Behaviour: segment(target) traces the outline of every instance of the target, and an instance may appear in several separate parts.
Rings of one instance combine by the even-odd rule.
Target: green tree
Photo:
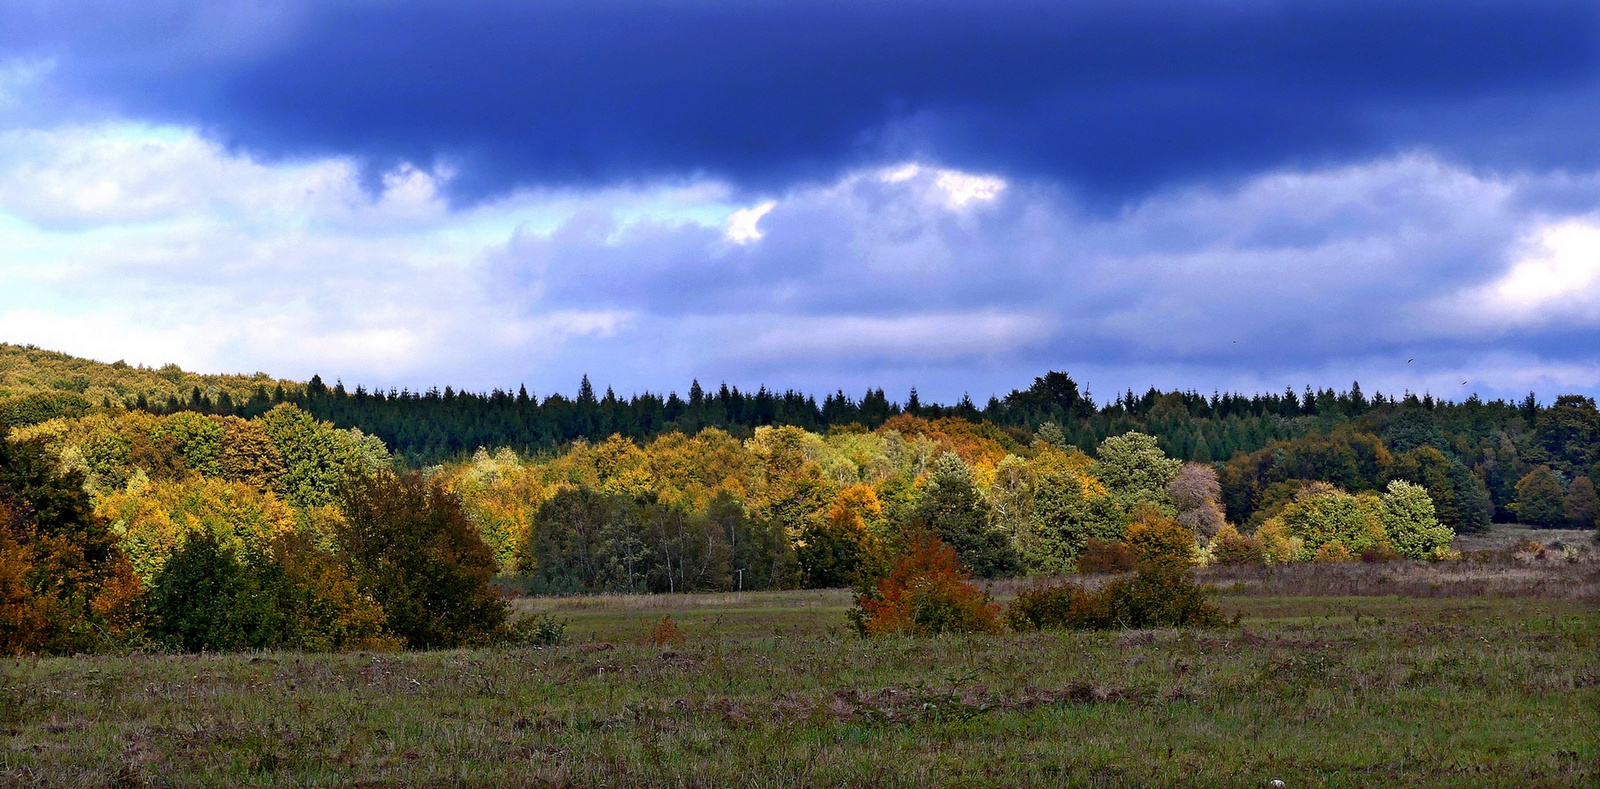
[[[318,421],[290,403],[275,407],[261,418],[263,428],[283,462],[282,488],[285,498],[297,506],[319,506],[333,503],[341,486],[346,480],[386,469],[389,461],[380,441],[357,431],[337,430],[327,423]]]
[[[1391,482],[1381,498],[1383,505],[1382,518],[1385,532],[1393,548],[1403,555],[1418,559],[1430,558],[1449,548],[1454,536],[1451,530],[1437,521],[1432,500],[1425,488],[1399,479]]]
[[[1577,472],[1600,460],[1600,413],[1593,398],[1577,395],[1564,395],[1557,398],[1554,404],[1540,413],[1535,426],[1534,439],[1550,458],[1567,472]]]
[[[974,480],[971,468],[954,452],[946,452],[937,461],[925,492],[914,516],[950,547],[954,548],[964,564],[976,575],[986,578],[1012,574],[1020,570],[1020,561],[1007,536],[993,527],[993,511]]]
[[[1285,506],[1277,518],[1287,535],[1300,540],[1302,547],[1296,560],[1307,560],[1325,545],[1336,543],[1353,554],[1383,546],[1386,541],[1380,499],[1369,492],[1354,496],[1322,482],[1306,488]]]
[[[1439,521],[1458,533],[1482,531],[1487,528],[1492,510],[1485,485],[1460,460],[1434,447],[1424,446],[1397,455],[1389,470],[1389,478],[1405,480],[1426,487],[1433,501]]]
[[[1516,485],[1517,501],[1515,510],[1521,522],[1538,526],[1549,527],[1559,525],[1565,518],[1565,496],[1559,479],[1548,466],[1541,465],[1528,472]]]
[[[1600,515],[1600,497],[1597,497],[1594,485],[1588,476],[1579,476],[1569,485],[1564,505],[1564,512],[1569,522],[1576,528],[1595,528],[1597,519]]]
[[[384,619],[380,606],[358,591],[353,580],[333,555],[314,549],[302,536],[287,535],[248,556],[218,541],[209,531],[193,532],[154,577],[149,595],[152,631],[157,639],[182,652],[229,651],[276,648],[324,651],[392,645],[382,631]]]
[[[207,476],[218,476],[222,469],[219,461],[224,441],[224,429],[217,421],[193,412],[180,412],[164,418],[155,431],[157,440],[168,437],[184,469],[189,472]]]
[[[1170,506],[1165,489],[1182,467],[1182,460],[1167,457],[1160,448],[1156,438],[1142,433],[1131,432],[1105,439],[1098,447],[1096,474],[1127,509],[1139,502],[1144,501]]]
[[[1035,485],[1032,528],[1023,543],[1024,556],[1030,571],[1048,574],[1070,573],[1090,540],[1114,541],[1122,538],[1128,517],[1110,495],[1106,495],[1103,489],[1091,490],[1091,480],[1065,469],[1047,467],[1038,473]]]
[[[233,651],[270,646],[276,640],[274,631],[282,625],[256,581],[233,551],[220,544],[209,531],[196,531],[189,535],[152,578],[150,597],[153,631],[170,647],[182,652]]]
[[[562,489],[543,504],[536,513],[523,566],[529,570],[530,584],[535,591],[558,594],[643,591],[648,562],[645,544],[626,497],[580,487]]]
[[[472,525],[457,496],[437,482],[428,482],[418,476],[381,473],[354,479],[340,490],[344,521],[336,527],[338,548],[361,588],[383,607],[389,630],[413,648],[445,648],[489,642],[503,635],[508,609],[490,583],[497,567],[493,553]]]

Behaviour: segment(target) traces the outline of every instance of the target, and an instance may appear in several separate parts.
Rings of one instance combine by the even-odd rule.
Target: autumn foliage
[[[1087,542],[1085,549],[1078,561],[1077,568],[1080,573],[1090,574],[1105,573],[1118,573],[1132,571],[1136,563],[1136,555],[1125,541],[1110,541],[1091,538]]]
[[[59,473],[39,442],[11,443],[0,428],[0,654],[88,651],[124,636],[139,627],[138,600],[141,590],[114,537],[93,513],[79,474]]]
[[[933,535],[917,535],[906,538],[906,551],[888,574],[867,591],[858,595],[854,618],[859,631],[866,636],[890,634],[925,635],[964,632],[997,633],[1001,627],[1000,608],[991,602],[987,593],[968,582],[970,574],[961,564],[955,551]]]

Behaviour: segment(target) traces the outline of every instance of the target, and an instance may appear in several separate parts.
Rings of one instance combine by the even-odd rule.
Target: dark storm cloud
[[[1114,203],[1175,181],[1209,180],[1288,166],[1320,166],[1422,147],[1455,161],[1508,169],[1590,167],[1600,161],[1600,13],[1593,2],[1572,0],[1307,2],[1156,0],[1041,2],[769,0],[323,3],[266,11],[257,3],[144,3],[122,9],[38,3],[0,12],[10,53],[56,56],[61,102],[100,102],[132,116],[197,124],[233,144],[264,155],[355,154],[381,172],[396,163],[447,160],[460,170],[452,188],[468,199],[531,183],[589,184],[704,173],[760,189],[834,174],[849,166],[908,156],[1073,184],[1090,201]]]

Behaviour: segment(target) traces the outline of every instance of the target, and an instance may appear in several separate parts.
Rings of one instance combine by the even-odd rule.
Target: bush
[[[552,614],[546,613],[541,615],[520,618],[511,624],[508,630],[508,641],[515,644],[538,647],[559,646],[567,642],[566,631],[568,621],[558,619]]]
[[[1217,627],[1229,625],[1229,621],[1211,601],[1210,591],[1189,581],[1184,574],[1157,566],[1143,567],[1131,577],[1119,579],[1092,593],[1073,583],[1024,589],[1006,610],[1006,621],[1015,630],[1050,629],[1102,629],[1168,627]]]
[[[654,625],[648,639],[651,644],[657,647],[664,647],[672,645],[681,645],[685,639],[680,629],[670,615],[666,615]]]
[[[1104,598],[1104,609],[1108,618],[1107,627],[1129,628],[1182,627],[1204,628],[1227,626],[1229,621],[1211,600],[1211,591],[1189,580],[1184,573],[1165,567],[1142,567],[1131,577],[1119,579],[1104,587],[1098,594]]]
[[[1198,547],[1193,534],[1154,505],[1142,504],[1135,509],[1124,538],[1134,555],[1138,566],[1160,567],[1180,572],[1199,563]]]
[[[384,615],[378,605],[358,592],[354,581],[333,556],[317,551],[296,534],[279,538],[266,550],[246,558],[207,530],[192,532],[153,577],[149,597],[151,636],[170,648],[184,652],[282,649],[322,651],[395,648],[399,642],[383,633]]]
[[[1313,557],[1313,561],[1317,563],[1339,563],[1352,561],[1354,557],[1350,550],[1342,544],[1337,542],[1329,542],[1319,547]]]
[[[956,552],[932,534],[906,537],[907,550],[887,575],[871,589],[857,594],[857,608],[852,611],[852,620],[858,631],[865,636],[899,633],[913,635],[933,635],[958,632],[999,633],[1001,623],[999,607],[991,602],[988,594],[969,583],[970,573],[963,568]]]
[[[1133,550],[1125,541],[1106,541],[1090,538],[1087,543],[1083,553],[1078,560],[1077,567],[1079,573],[1120,573],[1133,570],[1138,560]]]
[[[415,475],[400,476],[385,472],[355,480],[340,491],[345,519],[335,525],[338,549],[361,588],[382,606],[389,630],[412,648],[447,648],[496,641],[505,635],[507,607],[490,582],[497,567],[493,553],[467,518],[459,499],[437,483],[430,483]]]
[[[1088,592],[1078,585],[1069,583],[1050,586],[1036,586],[1023,589],[1005,610],[1006,623],[1014,630],[1021,631],[1043,629],[1096,629],[1108,627],[1109,618],[1105,610],[1105,598]]]
[[[1254,536],[1241,534],[1232,524],[1224,524],[1211,542],[1211,556],[1214,563],[1229,565],[1261,565],[1266,561],[1263,543]]]
[[[1363,563],[1383,563],[1393,561],[1404,557],[1405,555],[1388,546],[1379,545],[1370,547],[1362,551],[1358,556]]]

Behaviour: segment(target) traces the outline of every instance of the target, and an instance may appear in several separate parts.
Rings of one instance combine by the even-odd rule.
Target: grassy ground
[[[1220,603],[1244,616],[1240,627],[1202,632],[1057,633],[864,642],[843,630],[847,595],[835,591],[518,601],[520,607],[567,617],[573,645],[552,649],[402,654],[115,657],[0,661],[0,786],[362,785],[367,786],[1264,786],[1275,777],[1289,786],[1593,786],[1600,777],[1597,711],[1600,635],[1592,599],[1231,596]],[[668,614],[685,638],[664,648],[648,644],[647,635]]]

